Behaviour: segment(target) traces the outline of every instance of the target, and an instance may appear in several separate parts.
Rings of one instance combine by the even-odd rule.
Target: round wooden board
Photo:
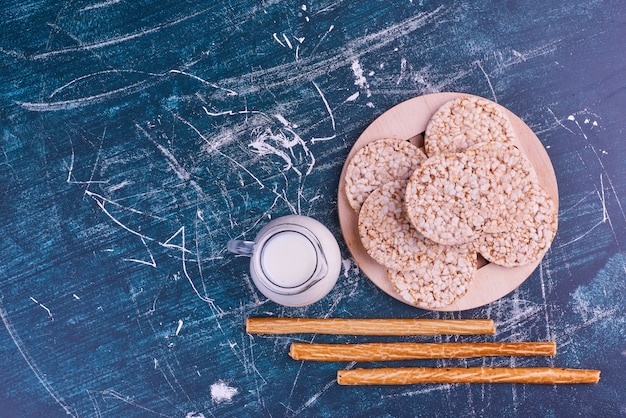
[[[372,141],[384,138],[400,138],[408,140],[419,146],[423,146],[422,135],[433,113],[443,104],[458,97],[471,95],[457,93],[438,93],[417,97],[398,104],[384,113],[368,126],[358,139],[349,154],[341,174],[338,193],[338,213],[343,236],[352,255],[359,267],[375,285],[392,297],[407,304],[393,288],[387,277],[386,268],[375,261],[367,254],[360,240],[358,229],[358,215],[349,205],[345,192],[345,174],[347,163],[357,151]],[[409,305],[424,309],[443,311],[459,311],[479,307],[501,298],[514,290],[530,276],[540,262],[542,258],[530,265],[513,268],[508,268],[492,264],[486,264],[479,268],[468,291],[464,296],[445,308],[433,309],[418,305]],[[548,155],[538,138],[522,120],[507,109],[502,108],[508,115],[514,128],[517,139],[516,145],[532,163],[538,175],[540,183],[552,197],[558,209],[558,190],[555,173]]]

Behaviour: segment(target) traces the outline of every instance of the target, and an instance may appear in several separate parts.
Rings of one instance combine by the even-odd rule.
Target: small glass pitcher
[[[250,273],[255,286],[268,298],[280,304],[288,306],[303,306],[316,302],[325,296],[335,284],[339,274],[341,263],[339,247],[334,237],[327,228],[313,218],[297,215],[289,215],[270,221],[256,236],[254,241],[230,240],[226,248],[232,253],[251,257],[250,262]]]

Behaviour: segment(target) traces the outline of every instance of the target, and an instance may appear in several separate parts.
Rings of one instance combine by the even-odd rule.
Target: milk
[[[270,281],[281,287],[289,288],[301,285],[309,279],[315,271],[317,264],[317,254],[314,244],[305,236],[299,232],[291,231],[284,231],[275,234],[265,242],[262,251],[260,260],[262,269]]]
[[[337,281],[341,267],[341,256],[338,244],[331,232],[322,224],[309,217],[297,215],[288,215],[273,220],[260,230],[253,241],[231,240],[227,243],[227,250],[233,253],[250,257],[250,275],[255,286],[268,298],[279,304],[296,307],[309,305],[319,300],[329,293]]]

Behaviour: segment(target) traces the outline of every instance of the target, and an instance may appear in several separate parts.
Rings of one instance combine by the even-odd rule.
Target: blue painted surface
[[[210,2],[94,0],[90,1],[4,1],[0,7],[3,25],[0,35],[0,281],[0,416],[78,416],[82,417],[155,416],[382,416],[626,416],[626,311],[625,206],[626,6],[620,1],[536,2],[532,1],[394,2],[322,2],[248,1]],[[406,307],[377,289],[355,266],[341,237],[336,208],[336,192],[340,170],[359,133],[386,109],[413,96],[440,91],[461,91],[495,100],[520,116],[538,135],[552,159],[560,190],[559,233],[540,267],[517,291],[484,307],[460,313],[434,313]],[[554,358],[511,358],[409,362],[415,365],[557,366],[601,369],[601,382],[593,386],[435,385],[404,387],[339,387],[335,382],[336,369],[355,365],[294,362],[286,354],[290,341],[357,342],[365,338],[321,336],[261,337],[244,333],[245,317],[246,316],[493,318],[499,331],[494,337],[411,338],[416,341],[494,341],[556,340],[559,352]],[[283,308],[267,300],[251,286],[245,260],[225,253],[228,238],[252,238],[267,219],[291,213],[310,215],[327,225],[339,239],[345,261],[341,278],[329,296],[308,308]]]

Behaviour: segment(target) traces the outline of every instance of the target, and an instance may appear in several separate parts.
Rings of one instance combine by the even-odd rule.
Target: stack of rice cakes
[[[399,295],[410,304],[437,309],[446,307],[466,293],[476,272],[478,252],[488,261],[506,267],[515,267],[530,264],[538,260],[551,244],[557,230],[557,212],[555,203],[539,183],[533,166],[515,145],[515,135],[508,117],[493,102],[477,97],[460,97],[441,106],[430,119],[424,135],[424,149],[400,139],[383,139],[372,142],[359,150],[347,164],[345,180],[345,191],[349,204],[358,214],[358,230],[364,248],[375,261],[386,267],[388,278]]]

